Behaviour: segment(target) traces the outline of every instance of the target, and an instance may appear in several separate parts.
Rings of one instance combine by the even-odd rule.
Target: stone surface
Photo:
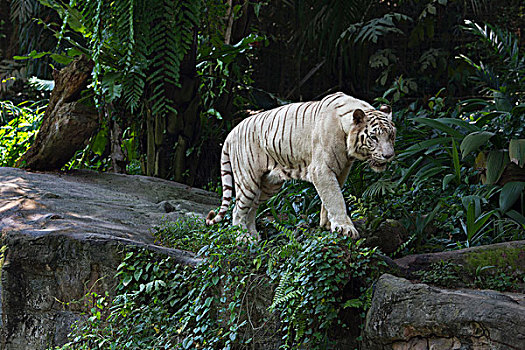
[[[438,349],[442,350],[457,349],[476,349],[480,350],[507,349],[524,349],[525,339],[525,311],[524,294],[500,293],[492,291],[452,290],[436,288],[423,284],[414,284],[407,280],[386,274],[378,280],[374,293],[372,305],[367,315],[365,329],[365,349],[372,350]]]
[[[174,220],[181,217],[206,215],[209,210],[217,207],[219,199],[211,193],[165,180],[147,177],[80,171],[69,173],[34,173],[12,168],[0,168],[0,230],[2,234],[2,244],[6,249],[3,259],[1,281],[1,314],[2,326],[0,349],[12,350],[41,349],[63,343],[72,323],[79,318],[81,313],[92,307],[91,291],[101,295],[112,290],[115,285],[114,275],[119,262],[123,245],[132,244],[173,256],[182,263],[192,265],[198,263],[191,253],[156,246],[150,231],[165,219]]]
[[[509,267],[518,270],[525,271],[525,240],[520,240],[475,247],[457,250],[441,252],[410,255],[399,259],[393,260],[406,275],[411,275],[414,271],[427,270],[432,263],[446,262],[450,262],[461,266],[469,272],[473,272],[480,267],[489,266],[493,266],[505,269]]]

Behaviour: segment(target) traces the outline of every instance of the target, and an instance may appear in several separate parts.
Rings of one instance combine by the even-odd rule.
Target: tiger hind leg
[[[260,189],[250,189],[244,188],[244,190],[235,191],[238,193],[235,206],[233,212],[233,217],[232,224],[239,226],[247,231],[245,234],[240,235],[237,239],[237,241],[257,241],[261,239],[256,229],[255,222],[255,216],[257,211],[260,194]],[[240,187],[237,184],[236,189]]]
[[[249,234],[244,234],[237,238],[238,241],[257,240],[261,240],[256,228],[256,215],[260,203],[265,201],[278,192],[284,181],[268,174],[262,176],[260,183],[260,187],[256,189],[252,189],[245,191],[250,194],[245,195],[241,192],[237,199],[237,203],[234,209],[233,218],[233,225],[239,225],[247,230]]]

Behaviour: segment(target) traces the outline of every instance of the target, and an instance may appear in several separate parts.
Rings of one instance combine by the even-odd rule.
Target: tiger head
[[[396,129],[392,121],[392,114],[391,109],[388,105],[383,105],[377,110],[373,109],[364,111],[360,109],[353,110],[352,126],[348,134],[347,145],[347,151],[349,156],[362,160],[366,160],[374,171],[381,172],[385,170],[387,162],[391,161],[395,157],[394,144],[396,133]]]

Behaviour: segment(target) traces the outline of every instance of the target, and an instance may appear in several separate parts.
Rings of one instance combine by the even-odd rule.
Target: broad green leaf
[[[440,138],[435,138],[417,143],[401,151],[399,157],[402,157],[414,154],[423,150],[426,150],[433,146],[446,143],[450,140],[446,137],[438,137]]]
[[[49,52],[36,52],[36,50],[32,50],[27,56],[14,56],[13,59],[18,60],[22,60],[31,58],[33,59],[37,59],[49,54],[51,53]]]
[[[414,121],[424,124],[434,129],[436,129],[445,133],[455,138],[460,139],[463,137],[461,133],[447,125],[446,124],[446,123],[439,119],[433,119],[421,117],[417,118],[413,118]]]
[[[445,122],[443,123],[459,126],[470,132],[480,131],[480,128],[474,124],[471,123],[465,120],[460,119],[456,118],[439,118],[439,120]]]
[[[505,214],[517,222],[522,225],[525,225],[525,217],[521,214],[514,210],[509,210],[509,211],[505,213]]]
[[[484,99],[469,99],[461,102],[462,104],[462,111],[465,112],[477,110],[482,109],[486,107],[491,104],[486,100]]]
[[[486,131],[479,132],[473,132],[467,135],[463,140],[460,145],[460,149],[462,156],[463,160],[469,153],[477,150],[481,146],[485,144],[494,134],[494,133]]]
[[[506,166],[509,162],[509,158],[508,153],[502,150],[494,150],[488,153],[487,161],[486,184],[492,184],[497,183],[501,176]]]
[[[500,209],[503,213],[507,212],[518,199],[522,193],[525,187],[525,182],[509,182],[504,185],[500,193],[499,202]]]
[[[448,185],[455,177],[455,175],[453,174],[449,174],[445,175],[442,182],[442,187],[444,191]]]
[[[51,54],[50,57],[55,61],[61,64],[67,65],[73,61],[73,58],[65,55],[55,54]]]
[[[523,168],[525,164],[525,139],[512,139],[510,142],[509,149],[509,153],[510,161]]]
[[[468,209],[470,203],[474,203],[475,215],[475,216],[479,216],[481,212],[481,202],[486,203],[488,203],[486,199],[480,196],[476,195],[468,195],[461,198],[462,203],[465,209]]]
[[[483,214],[476,219],[472,228],[473,233],[471,236],[471,237],[480,231],[487,221],[495,212],[496,211],[492,210]]]

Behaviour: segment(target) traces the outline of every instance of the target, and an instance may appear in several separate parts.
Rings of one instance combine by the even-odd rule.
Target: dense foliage
[[[252,346],[288,349],[329,348],[338,338],[337,329],[359,335],[359,329],[349,329],[363,318],[371,297],[371,284],[378,275],[382,264],[374,249],[362,247],[362,241],[355,242],[336,234],[311,230],[292,230],[277,225],[277,233],[270,240],[256,244],[240,244],[236,243],[237,229],[224,227],[218,230],[204,226],[202,221],[189,220],[165,225],[157,233],[157,239],[165,245],[195,251],[202,261],[196,268],[182,267],[169,257],[162,258],[146,250],[128,248],[118,269],[119,283],[116,296],[112,303],[97,296],[88,321],[77,324],[69,342],[61,349],[135,349],[158,348],[189,349],[219,349],[248,348]]]
[[[27,150],[31,145],[41,123],[44,109],[41,103],[22,103],[16,106],[10,101],[0,101],[0,166],[13,166],[16,162]]]

